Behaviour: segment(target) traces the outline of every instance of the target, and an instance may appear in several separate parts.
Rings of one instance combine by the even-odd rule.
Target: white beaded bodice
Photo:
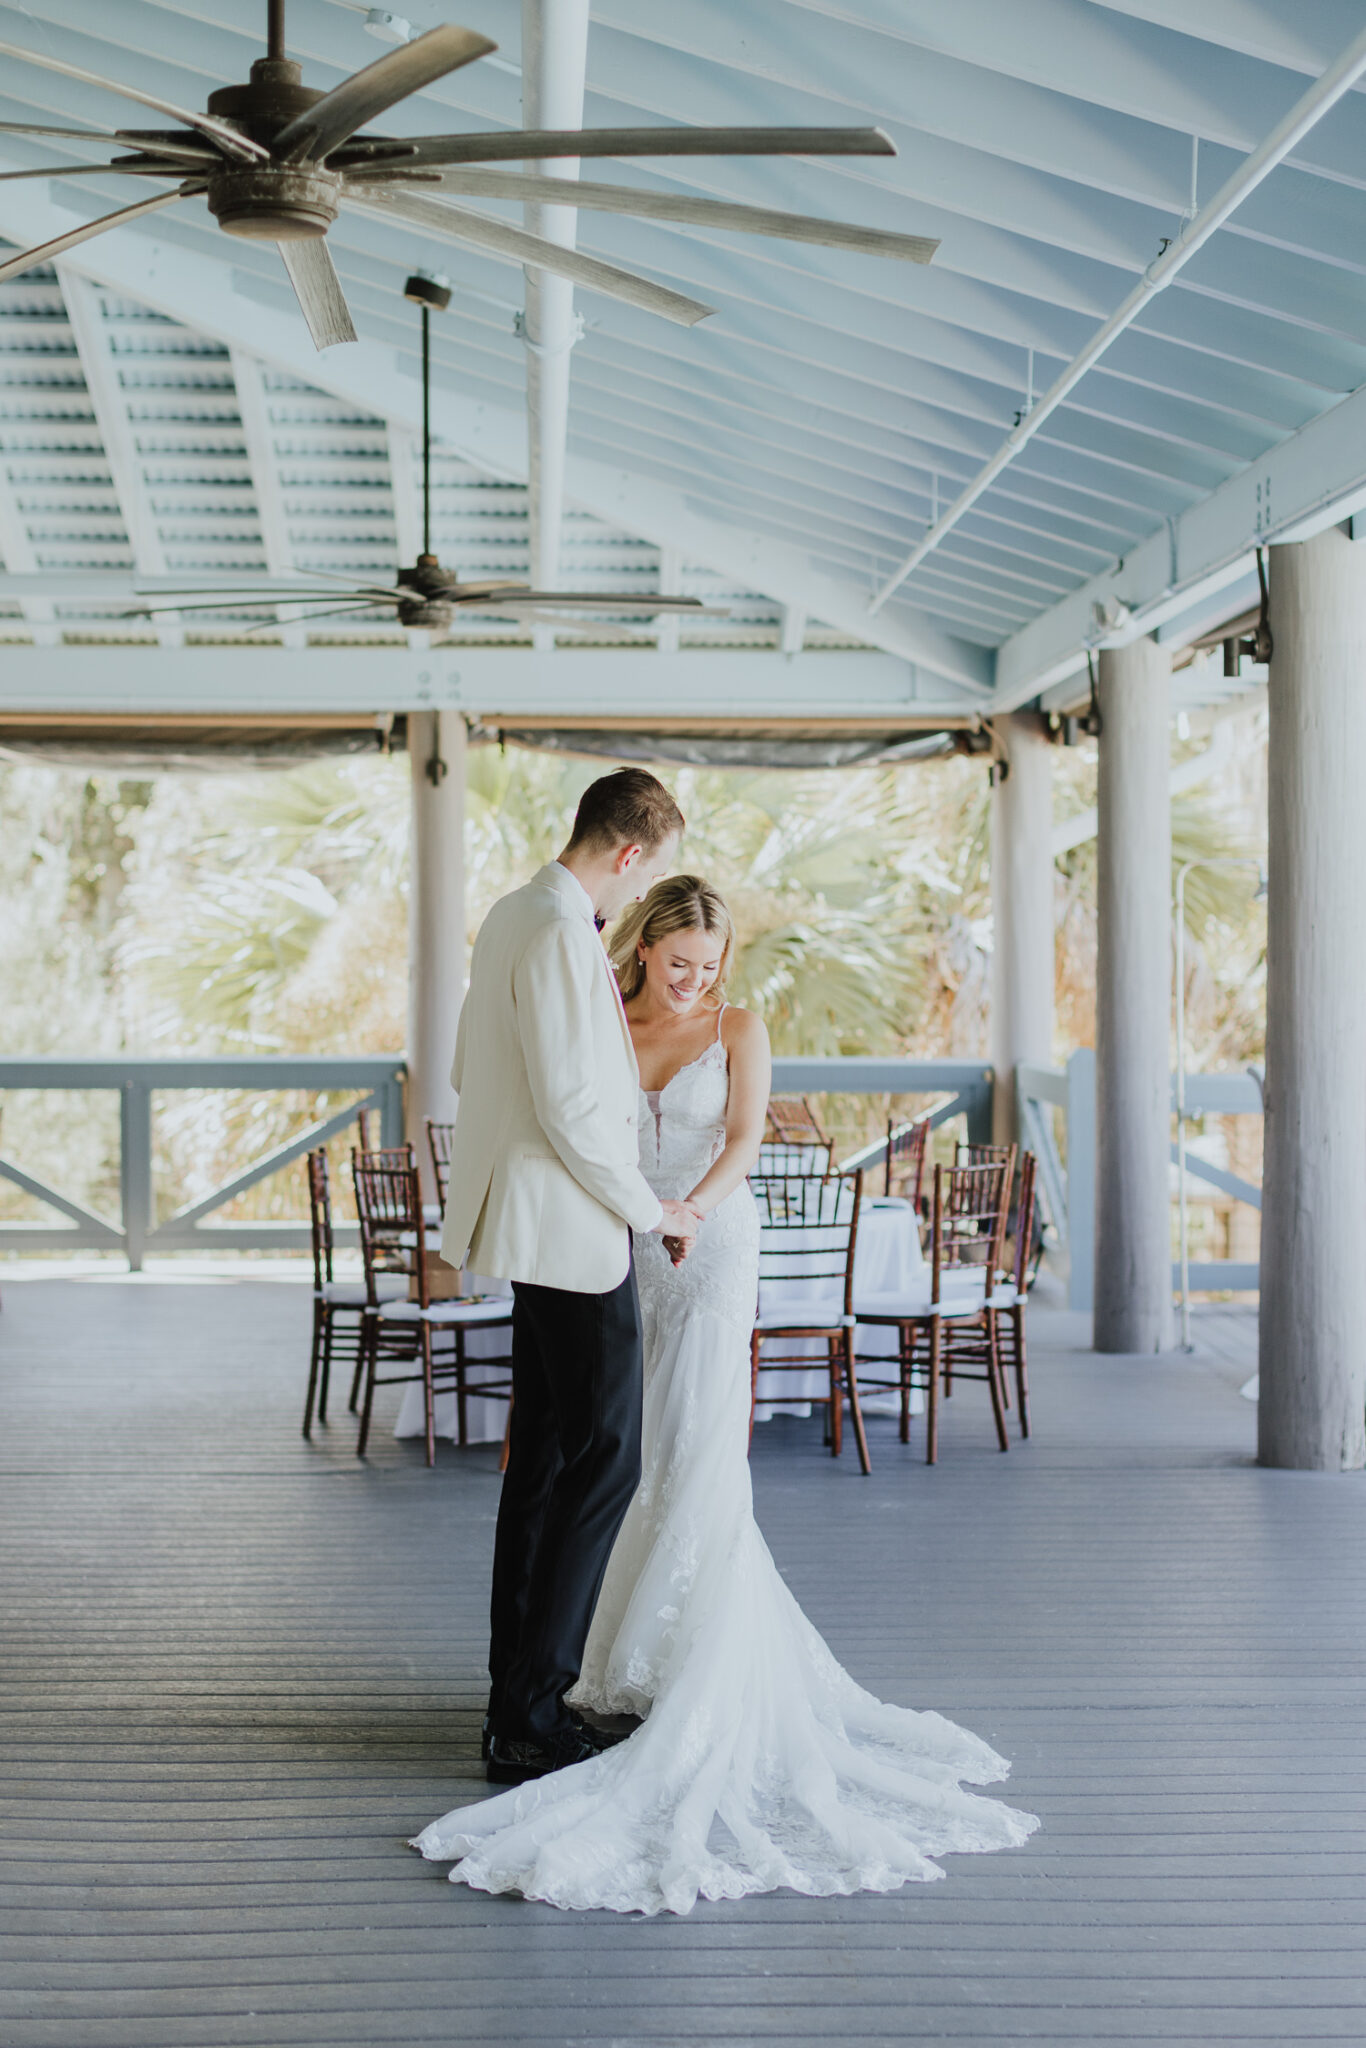
[[[686,1301],[704,1298],[708,1309],[741,1327],[748,1337],[757,1298],[758,1217],[748,1185],[742,1180],[702,1222],[694,1250],[680,1268],[673,1267],[658,1236],[636,1239],[635,1260],[649,1357],[654,1324],[659,1314],[676,1315]],[[661,1199],[682,1200],[697,1186],[724,1148],[729,1085],[728,1063],[718,1023],[718,1036],[699,1057],[675,1073],[661,1091],[641,1091],[638,1118],[640,1163],[643,1175]]]

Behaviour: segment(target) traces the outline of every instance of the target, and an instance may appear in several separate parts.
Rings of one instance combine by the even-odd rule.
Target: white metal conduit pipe
[[[868,609],[874,614],[916,568],[954,528],[1149,301],[1168,286],[1193,255],[1216,233],[1242,202],[1265,179],[1366,72],[1366,30],[1362,31],[1221,188],[1149,267],[1136,287],[1007,437],[997,452],[930,528],[870,601]]]
[[[555,588],[559,580],[560,537],[565,490],[571,351],[578,334],[571,282],[529,266],[525,272],[525,317],[529,516],[531,549],[530,582],[537,589]],[[576,130],[583,127],[589,0],[522,0],[522,88],[524,128]],[[528,206],[524,209],[526,229],[571,250],[576,241],[577,211],[573,206]],[[538,174],[578,180],[578,159],[557,159],[528,166]]]

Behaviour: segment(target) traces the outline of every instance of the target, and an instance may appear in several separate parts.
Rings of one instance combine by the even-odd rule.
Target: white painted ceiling
[[[760,204],[940,237],[932,267],[581,211],[578,246],[706,300],[715,316],[690,331],[580,291],[586,332],[574,353],[564,580],[586,588],[677,588],[731,605],[729,619],[687,625],[683,637],[720,649],[872,646],[926,668],[961,709],[1007,677],[1014,702],[1075,665],[1096,580],[1123,595],[1124,563],[1167,533],[1175,562],[1189,515],[1235,499],[1239,480],[1331,467],[1334,504],[1366,486],[1366,424],[1351,398],[1366,382],[1366,98],[1350,92],[1140,316],[973,509],[874,616],[868,599],[1152,261],[1366,22],[1355,0],[761,0],[593,0],[584,124],[878,122],[898,145],[895,160],[702,159],[594,166],[599,179]],[[433,330],[438,393],[437,550],[465,574],[520,574],[527,560],[520,271],[402,225],[346,213],[328,236],[363,342],[315,357],[273,248],[224,238],[200,201],[189,201],[0,286],[0,637],[41,646],[147,634],[126,612],[132,576],[306,570],[388,575],[415,551],[414,312],[401,295],[410,268],[444,270],[456,289]],[[197,107],[262,53],[264,0],[45,0],[40,12],[0,3],[0,36]],[[520,126],[519,9],[514,0],[415,0],[403,9],[416,30],[456,18],[496,39],[500,55],[462,70],[374,125],[389,134]],[[111,175],[60,176],[98,151],[0,136],[8,168],[52,167],[52,180],[0,184],[0,235],[19,245],[146,194],[145,183]],[[326,87],[379,54],[348,0],[290,0],[287,38],[308,82]],[[0,120],[107,122],[131,117],[106,91],[0,59]],[[1246,602],[1251,522],[1223,551],[1223,571],[1167,612],[1198,627]],[[162,640],[233,635],[183,616],[159,628]],[[473,637],[527,643],[527,628],[482,625]],[[1344,408],[1325,466],[1325,415]]]

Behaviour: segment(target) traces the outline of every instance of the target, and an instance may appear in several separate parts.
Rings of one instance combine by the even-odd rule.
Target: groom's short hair
[[[672,795],[656,777],[641,767],[623,767],[593,782],[583,793],[576,815],[569,848],[603,852],[625,845],[637,845],[651,853],[672,836],[682,834],[686,822]]]

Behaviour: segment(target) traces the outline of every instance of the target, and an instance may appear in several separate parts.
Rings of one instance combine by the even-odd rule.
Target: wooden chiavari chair
[[[368,1294],[364,1279],[340,1280],[334,1274],[334,1230],[328,1157],[321,1147],[306,1156],[314,1275],[312,1348],[302,1434],[308,1439],[314,1419],[325,1423],[332,1362],[350,1363],[353,1369],[348,1408],[355,1412],[361,1371],[363,1323]],[[406,1282],[397,1279],[380,1282],[382,1292],[392,1299],[406,1292]]]
[[[510,1379],[474,1384],[468,1377],[465,1337],[471,1326],[512,1329],[511,1302],[507,1297],[429,1300],[423,1208],[419,1180],[409,1149],[409,1158],[394,1164],[379,1154],[351,1154],[368,1292],[363,1335],[363,1390],[357,1456],[366,1454],[375,1386],[416,1381],[423,1382],[427,1465],[435,1463],[434,1399],[438,1381],[450,1386],[456,1398],[458,1442],[467,1443],[466,1401],[470,1395],[510,1400]],[[385,1300],[381,1282],[402,1274],[409,1298]],[[433,1338],[443,1330],[454,1340],[449,1350],[438,1353]],[[417,1365],[418,1371],[380,1372],[381,1365]],[[495,1361],[477,1360],[478,1370]],[[510,1353],[495,1362],[510,1364]]]
[[[359,1366],[366,1291],[364,1284],[338,1283],[333,1270],[334,1239],[328,1162],[325,1150],[319,1148],[306,1154],[306,1168],[309,1197],[314,1285],[311,1356],[302,1429],[303,1437],[310,1438],[316,1400],[317,1419],[324,1422],[333,1357]]]
[[[816,1145],[831,1149],[831,1142],[806,1096],[771,1096],[768,1104],[765,1137],[774,1142],[802,1145]]]
[[[760,1371],[809,1374],[821,1368],[809,1355],[780,1347],[817,1340],[825,1342],[828,1394],[801,1398],[826,1409],[831,1454],[841,1455],[844,1402],[847,1396],[862,1472],[870,1469],[854,1356],[853,1271],[864,1176],[860,1172],[754,1178],[751,1183],[760,1218],[760,1301],[751,1343],[751,1435]],[[811,1290],[809,1305],[796,1294],[787,1302],[771,1303],[772,1292],[787,1282]],[[765,1283],[770,1284],[770,1305],[765,1304]]]
[[[926,1291],[905,1299],[875,1297],[856,1303],[857,1323],[898,1331],[898,1377],[891,1384],[864,1376],[864,1389],[884,1388],[901,1394],[901,1441],[909,1441],[910,1397],[915,1384],[928,1388],[927,1462],[937,1462],[941,1379],[947,1366],[959,1377],[987,1382],[1001,1451],[1009,1450],[1000,1349],[998,1311],[1009,1305],[999,1276],[1013,1170],[1012,1148],[1002,1163],[934,1168],[930,1267]]]
[[[455,1127],[453,1122],[439,1122],[427,1117],[425,1126],[440,1210],[443,1218],[446,1206]]]
[[[956,1148],[956,1164],[962,1166],[1013,1163],[1016,1176],[1012,1191],[1006,1236],[1011,1248],[1008,1262],[997,1275],[1001,1286],[1012,1282],[1020,1293],[1028,1293],[1028,1254],[1032,1247],[1032,1203],[1033,1177],[1036,1164],[1032,1154],[1026,1153],[1020,1158],[1014,1146],[961,1141]],[[1023,1172],[1025,1159],[1030,1162],[1030,1220],[1025,1226],[1029,1244],[1019,1280],[1015,1280],[1014,1273],[1019,1247],[1010,1231],[1022,1209],[1024,1198]],[[952,1395],[952,1362],[946,1358],[944,1378],[944,1392],[947,1397]],[[1010,1406],[1009,1379],[1002,1370],[1002,1388],[1006,1406]],[[1019,1337],[1023,1345],[1023,1308],[1021,1308]],[[1029,1434],[1026,1416],[1021,1434]],[[1004,1324],[999,1333],[1004,1336]]]

